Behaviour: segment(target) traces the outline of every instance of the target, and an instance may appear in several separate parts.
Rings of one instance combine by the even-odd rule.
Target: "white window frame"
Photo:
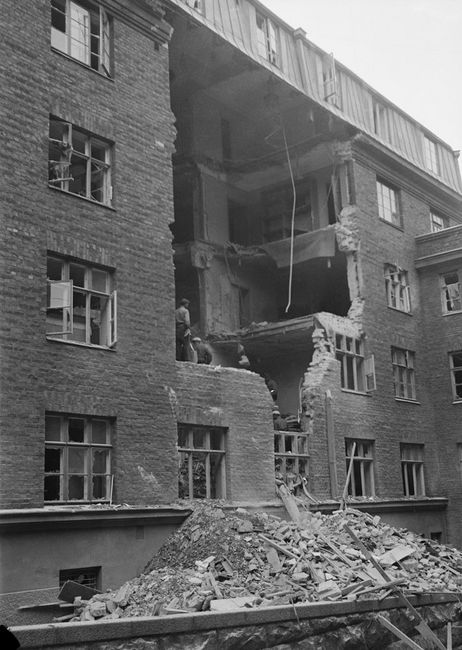
[[[449,353],[449,362],[451,378],[451,383],[454,401],[462,401],[462,350],[458,351],[454,351]]]
[[[449,222],[448,218],[438,213],[433,210],[430,210],[430,216],[431,232],[439,232],[449,227]]]
[[[111,171],[112,146],[106,141],[90,134],[66,121],[50,116],[49,155],[49,186],[79,196],[104,205],[111,205],[112,196]],[[97,174],[100,179],[100,184],[96,186],[91,185]],[[83,177],[83,182],[79,183],[77,178]],[[59,134],[60,138],[52,137]],[[101,160],[101,151],[104,155]]]
[[[361,393],[370,392],[376,389],[375,374],[375,366],[373,354],[366,358],[364,352],[364,344],[363,340],[342,334],[336,333],[335,337],[336,353],[336,358],[341,364],[341,384],[342,390]]]
[[[61,279],[47,279],[47,338],[95,347],[112,348],[117,344],[117,292],[112,287],[114,281],[113,272],[105,268],[90,265],[84,262],[71,260],[50,254],[47,257],[47,263],[53,263],[61,266]],[[95,289],[92,285],[93,274],[106,274],[105,291]],[[73,267],[81,269],[84,274],[84,286],[77,285],[70,277]],[[101,343],[93,342],[92,321],[96,323]],[[105,302],[103,310],[92,308],[92,299],[99,299]],[[79,313],[75,307],[77,294],[77,303],[81,302],[84,296],[85,307],[79,306]],[[101,321],[94,321],[97,311],[101,312]],[[84,327],[75,327],[76,318]],[[62,309],[61,326],[59,326],[59,313]],[[65,297],[59,302],[61,293]],[[58,311],[58,319],[54,315]]]
[[[461,277],[462,271],[458,269],[446,272],[440,275],[441,291],[442,313],[445,314],[460,313],[462,309]],[[449,281],[452,275],[456,281],[454,282]]]
[[[416,497],[425,496],[424,461],[424,445],[420,444],[400,443],[401,463],[401,467],[404,497]]]
[[[47,413],[45,419],[45,487],[44,497],[45,503],[76,502],[106,502],[111,500],[113,486],[112,463],[112,433],[113,425],[110,419],[105,418],[63,414]],[[83,441],[72,441],[69,432],[71,421],[79,421],[83,423]],[[92,434],[92,423],[105,423],[105,442],[93,441]],[[47,451],[59,452],[59,470],[47,468]],[[97,452],[104,452],[105,472],[94,472],[93,462]],[[81,479],[83,490],[82,498],[77,498],[72,495],[71,483],[73,478]],[[47,498],[47,482],[55,483],[58,476],[57,485],[60,498],[54,499]],[[100,478],[103,494],[94,495],[93,488],[93,482],[94,478]],[[81,458],[83,467],[79,470],[72,467],[72,454]],[[54,437],[50,424],[52,420],[58,430],[58,435]],[[52,489],[57,489],[55,484]]]
[[[274,436],[275,463],[276,479],[282,479],[290,489],[291,484],[295,482],[301,486],[300,481],[308,478],[309,461],[308,444],[308,434],[303,432],[275,431]]]
[[[398,190],[393,187],[382,180],[377,179],[377,193],[378,211],[380,219],[381,219],[398,227],[402,228],[402,218],[400,208],[399,194]]]
[[[387,299],[387,303],[389,307],[406,313],[411,313],[410,288],[408,278],[408,272],[402,269],[398,266],[394,264],[386,264],[384,270],[385,284]]]
[[[353,497],[370,496],[375,496],[374,459],[374,442],[369,440],[355,439],[345,438],[345,447],[346,469],[347,475],[349,469],[354,447],[353,464],[348,484],[348,494]]]
[[[111,76],[110,64],[111,58],[111,31],[110,20],[105,10],[96,4],[85,0],[78,2],[74,0],[51,0],[51,46],[55,49],[99,72],[109,77]],[[58,23],[64,23],[64,30],[58,27]]]
[[[415,353],[409,350],[392,346],[391,350],[394,390],[395,398],[411,401],[416,401],[415,355]]]
[[[437,142],[430,138],[424,135],[423,137],[424,145],[423,143],[425,165],[426,169],[432,172],[437,175],[441,174],[440,173],[440,164],[439,157],[438,146]]]
[[[256,12],[257,48],[258,54],[265,59],[274,65],[279,66],[280,51],[279,38],[279,29],[270,18],[257,11]]]
[[[178,444],[179,484],[180,498],[193,499],[199,498],[216,499],[226,498],[226,429],[222,427],[211,427],[178,423]],[[205,475],[205,494],[197,497],[197,490],[202,484],[196,482],[195,477],[199,471],[203,471]],[[213,448],[211,441],[214,434],[219,440],[219,448]],[[195,434],[199,434],[204,444],[200,446],[195,444]],[[214,483],[213,477],[213,471],[218,467],[218,475]],[[198,460],[197,456],[204,456],[204,460]],[[185,444],[179,445],[184,440]],[[215,467],[213,462],[218,463]]]

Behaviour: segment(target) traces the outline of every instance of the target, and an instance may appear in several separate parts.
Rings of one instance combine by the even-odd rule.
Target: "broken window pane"
[[[68,440],[71,442],[84,442],[84,438],[85,422],[83,419],[69,418],[68,425]]]
[[[109,455],[109,451],[105,450],[93,450],[93,465],[92,470],[94,474],[104,474],[107,472],[107,468]]]
[[[59,475],[53,476],[47,475],[49,476],[45,476],[44,483],[44,501],[57,501],[61,500],[60,489],[61,482],[61,478]]]
[[[92,482],[92,495],[94,500],[99,500],[104,499],[109,496],[107,493],[107,480],[106,476],[94,476]]]
[[[84,489],[84,477],[82,476],[70,475],[68,482],[68,500],[82,500],[85,498]]]
[[[207,480],[206,461],[207,455],[204,453],[192,453],[193,477],[193,498],[207,498]]]
[[[219,428],[199,427],[191,428],[185,425],[178,425],[178,434],[179,466],[178,474],[179,494],[180,498],[224,498],[224,473],[225,469],[224,436],[224,430]],[[188,452],[185,450],[192,447],[201,451]]]
[[[74,286],[81,287],[85,287],[85,267],[77,264],[69,263],[69,278],[72,279]]]
[[[85,465],[86,463],[86,449],[81,449],[73,447],[69,447],[68,452],[68,468],[71,473],[84,473],[86,469]]]
[[[196,449],[201,448],[205,448],[206,444],[206,431],[202,430],[196,428],[193,433],[193,447]]]
[[[107,426],[105,421],[101,420],[93,420],[91,424],[92,436],[92,443],[96,443],[103,444],[107,443]]]
[[[55,472],[59,473],[61,470],[61,457],[62,449],[49,447],[45,451],[45,472]]]

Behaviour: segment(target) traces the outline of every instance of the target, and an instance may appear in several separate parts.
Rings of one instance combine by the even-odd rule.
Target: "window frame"
[[[449,357],[449,364],[451,380],[451,385],[453,397],[454,402],[462,402],[462,350],[447,353]],[[454,356],[460,356],[460,365],[455,365]],[[458,381],[459,378],[457,373],[461,374],[460,381]]]
[[[281,479],[288,485],[299,478],[303,481],[308,479],[309,469],[309,441],[307,432],[297,431],[288,432],[276,430],[274,433],[274,454],[276,479]]]
[[[423,139],[423,151],[425,168],[429,171],[439,176],[441,172],[439,153],[438,145],[436,141],[424,134]]]
[[[439,232],[448,228],[449,226],[449,219],[445,216],[434,210],[430,208],[430,225],[432,233]]]
[[[403,221],[400,202],[400,193],[397,188],[380,178],[376,178],[377,199],[377,203],[379,218],[383,221],[392,225],[403,230]]]
[[[346,476],[348,473],[354,445],[353,465],[350,477],[348,483],[348,494],[352,497],[362,497],[375,496],[375,445],[373,440],[369,440],[350,438],[345,438],[345,446]],[[360,485],[357,485],[359,479]]]
[[[387,304],[389,308],[409,314],[412,314],[411,305],[411,301],[410,288],[407,271],[394,264],[386,263],[384,269],[385,288],[387,299]]]
[[[102,417],[47,412],[45,416],[44,487],[44,501],[47,505],[73,502],[86,503],[110,502],[112,498],[113,482],[112,459],[113,453],[113,420]],[[47,478],[59,476],[58,488],[59,492],[59,499],[47,499]],[[83,493],[83,498],[69,497],[70,489],[70,480],[76,477],[82,479]],[[92,436],[94,422],[105,422],[105,442],[94,442]],[[71,421],[83,422],[83,441],[78,441],[71,439],[70,428]],[[59,451],[59,471],[47,469],[47,451]],[[95,452],[100,452],[105,451],[105,472],[94,472],[94,466]],[[59,436],[55,439],[47,436],[47,422],[53,419],[58,421]],[[104,487],[104,496],[94,496],[93,487],[93,478],[102,478],[102,487]],[[83,462],[83,472],[72,468],[72,458],[73,452],[81,455]]]
[[[341,386],[342,390],[362,394],[366,394],[376,389],[375,370],[374,355],[365,356],[364,345],[364,340],[340,333],[335,333],[335,347],[336,359],[341,363]]]
[[[49,171],[48,186],[91,201],[97,204],[111,207],[112,197],[112,167],[113,145],[108,141],[84,130],[63,119],[50,115],[49,128]],[[78,170],[80,165],[84,170],[79,176],[84,176],[83,189],[79,191],[73,191],[73,183],[77,184],[76,179],[72,174],[72,170]],[[92,186],[92,177],[97,174],[102,174],[102,182],[100,186]],[[55,130],[62,130],[61,139],[55,138]],[[104,161],[94,153],[99,150],[103,152]],[[101,200],[94,196],[101,191]]]
[[[63,342],[106,349],[114,349],[117,342],[117,291],[113,288],[115,279],[113,270],[72,258],[66,258],[51,253],[47,254],[47,275],[50,264],[61,265],[61,280],[55,280],[47,277],[47,315],[46,338]],[[65,288],[70,300],[70,305],[49,305],[53,297],[53,288],[60,285]],[[55,331],[48,331],[48,325],[54,321],[59,322],[49,313],[59,309],[63,310],[62,321],[63,325],[61,330]],[[101,291],[92,287],[94,274],[105,274],[105,291]],[[84,340],[77,338],[74,325],[77,317],[83,318],[84,327],[79,329],[84,331]],[[83,270],[84,286],[77,284],[70,277],[72,271]],[[84,313],[77,313],[75,306],[79,301],[78,295],[86,304],[77,306],[80,310],[85,309]],[[93,300],[105,301],[104,306],[99,309],[92,305]],[[95,320],[96,314],[91,311],[101,313],[100,321]],[[91,341],[96,335],[96,326],[99,342]]]
[[[443,315],[450,315],[462,312],[462,298],[461,283],[462,270],[456,268],[455,270],[447,271],[440,274],[440,287],[442,311]],[[446,277],[451,276],[457,276],[457,282],[449,282],[448,284]],[[449,287],[456,287],[455,291]],[[451,297],[451,291],[453,294]]]
[[[279,27],[267,16],[257,10],[255,14],[255,22],[257,34],[256,42],[257,44],[257,51],[260,56],[275,66],[280,67],[280,44]]]
[[[415,402],[417,401],[416,390],[415,355],[414,351],[409,350],[395,346],[391,346],[391,352],[394,394],[396,399]]]
[[[111,63],[112,59],[112,21],[104,8],[95,3],[88,0],[51,0],[51,45],[52,49],[61,53],[108,78],[112,77]],[[83,41],[80,33],[76,38],[74,29],[76,21],[78,30],[84,32]],[[75,20],[76,10],[85,20],[81,22]],[[60,19],[64,22],[64,31],[56,26]]]
[[[404,443],[400,443],[401,472],[403,484],[403,492],[405,497],[421,497],[425,495],[424,449],[424,444]],[[406,458],[406,451],[410,457]]]
[[[188,499],[226,499],[226,439],[227,429],[223,427],[217,427],[202,425],[195,425],[183,423],[178,423],[178,441],[177,445],[178,455],[178,472],[179,498]],[[205,453],[205,463],[203,469],[205,473],[205,496],[197,496],[198,486],[194,479],[194,474],[201,468],[193,463],[201,463],[200,459],[195,461],[194,457]],[[194,438],[197,433],[204,435],[204,447],[195,446]],[[211,448],[211,437],[213,433],[218,436],[220,448]],[[183,435],[186,439],[187,447],[180,444]],[[186,469],[186,481],[182,481],[183,469]],[[213,479],[213,471],[217,471],[216,483]],[[212,463],[218,460],[216,467]]]
[[[383,140],[388,142],[391,140],[390,135],[390,125],[388,108],[382,103],[374,99],[373,100],[372,110],[373,116],[373,128],[375,135],[376,135]]]

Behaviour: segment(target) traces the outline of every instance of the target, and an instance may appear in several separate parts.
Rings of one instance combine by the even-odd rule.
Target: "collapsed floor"
[[[171,536],[145,568],[144,572],[115,591],[94,595],[88,602],[76,597],[74,615],[68,618],[72,621],[86,621],[213,611],[229,611],[241,608],[261,608],[291,604],[342,601],[382,600],[391,595],[405,599],[416,594],[452,593],[459,595],[462,591],[462,553],[420,537],[404,529],[396,529],[376,517],[351,509],[328,515],[305,513],[297,523],[260,512],[252,513],[240,508],[231,511],[219,503],[212,505],[206,502],[194,504],[192,516]],[[417,612],[407,602],[411,621]]]

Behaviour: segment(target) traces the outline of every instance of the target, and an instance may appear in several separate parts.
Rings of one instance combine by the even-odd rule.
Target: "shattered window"
[[[451,375],[451,379],[453,392],[453,396],[454,400],[462,400],[462,351],[457,351],[459,352],[454,352],[449,355]]]
[[[395,265],[387,264],[385,267],[385,282],[388,306],[395,309],[408,313],[411,311],[410,300],[410,289],[408,281],[408,272]]]
[[[416,444],[401,444],[401,465],[404,496],[421,496],[425,495],[424,475],[424,446]]]
[[[85,0],[78,2],[71,0],[51,0],[51,43],[52,47],[66,54],[80,62],[110,77],[110,55],[111,41],[110,21],[104,9],[93,3]]]
[[[106,419],[47,414],[45,418],[45,435],[44,500],[48,502],[77,501],[106,501],[110,499],[112,477],[111,470],[111,448],[112,427],[111,422]]]
[[[68,581],[76,582],[94,589],[100,589],[101,566],[96,567],[87,567],[71,569],[64,569],[59,571],[59,587],[61,587]]]
[[[373,468],[373,442],[369,441],[349,439],[345,439],[346,463],[346,471],[348,479],[348,494],[355,497],[362,496],[375,496],[375,488]]]
[[[458,271],[453,271],[443,274],[441,277],[441,287],[442,308],[444,314],[460,311],[462,310],[461,290],[460,281],[460,275]]]
[[[65,341],[79,342],[88,345],[96,345],[106,347],[113,347],[117,341],[116,320],[116,293],[113,289],[113,274],[109,271],[60,258],[47,256],[47,302],[46,333],[47,337]]]
[[[292,493],[297,494],[307,489],[306,485],[308,477],[308,463],[309,459],[308,446],[308,437],[307,433],[295,432],[275,431],[274,438],[275,466],[275,476],[277,481],[283,481]]]
[[[109,144],[80,130],[69,123],[50,116],[49,139],[49,186],[81,196],[106,205],[110,205],[112,196],[111,175],[111,148]]]
[[[179,498],[188,499],[218,499],[226,497],[225,471],[225,429],[216,427],[197,426],[178,424],[178,441],[179,463],[178,479],[179,483]]]
[[[411,351],[399,348],[392,347],[391,351],[392,355],[392,361],[394,388],[395,397],[410,400],[416,400],[415,369],[414,370],[415,353]]]
[[[278,65],[279,51],[279,47],[278,43],[279,37],[278,29],[270,19],[257,12],[256,15],[257,41],[257,48],[259,54],[273,64]]]
[[[379,217],[385,221],[397,226],[402,227],[402,221],[399,208],[399,201],[398,192],[392,187],[378,180],[377,181],[377,193]]]
[[[363,342],[352,337],[337,333],[335,338],[336,344],[336,358],[341,364],[341,385],[343,389],[359,392],[365,392],[365,374]]]

